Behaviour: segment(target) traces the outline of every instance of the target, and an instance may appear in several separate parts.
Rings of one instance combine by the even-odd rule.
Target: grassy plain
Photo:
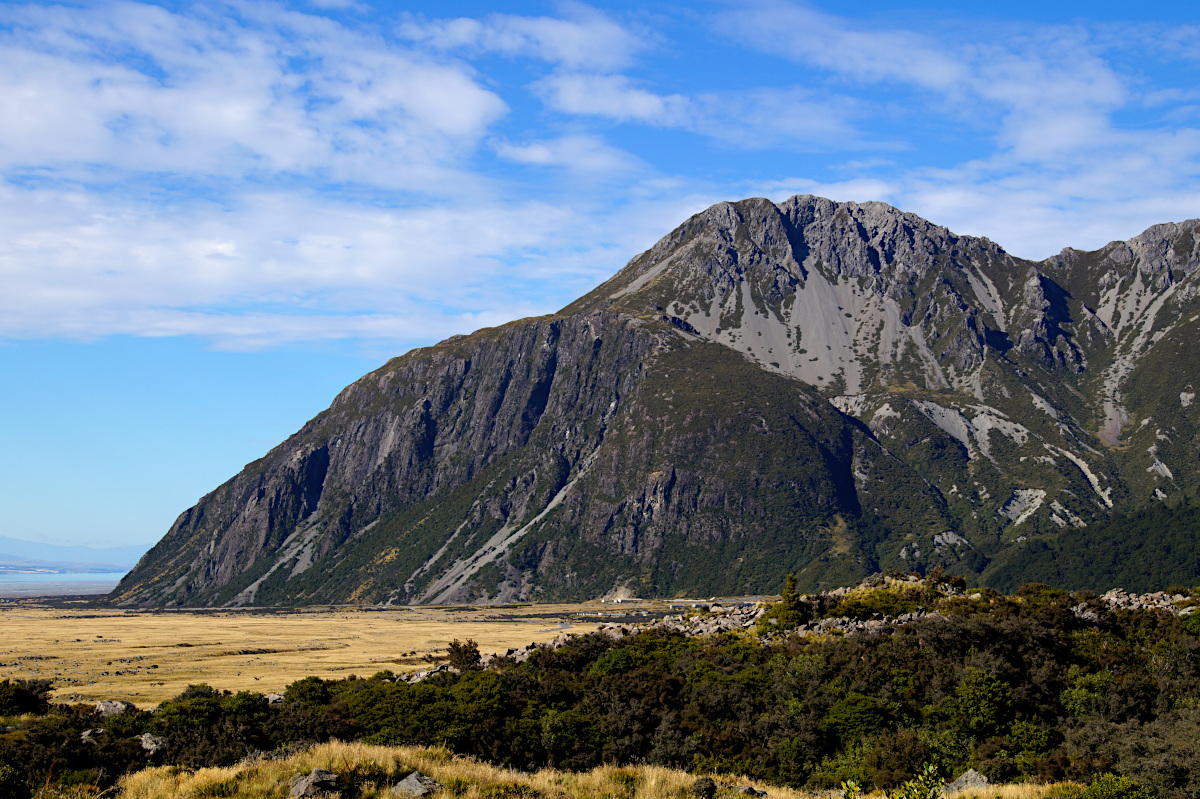
[[[547,769],[531,774],[506,770],[438,748],[373,746],[360,743],[331,742],[282,760],[250,762],[224,768],[208,768],[191,771],[170,767],[151,768],[122,778],[115,799],[173,799],[177,797],[224,797],[238,799],[288,796],[292,777],[319,767],[338,774],[340,783],[361,799],[381,799],[392,796],[389,786],[416,769],[442,783],[448,789],[435,796],[475,799],[684,799],[697,776],[683,771],[654,766],[601,766],[587,772],[572,773]],[[835,799],[841,791],[804,792],[737,777],[719,776],[717,799],[741,799],[733,788],[748,784],[765,793],[768,799]],[[1018,785],[993,785],[984,789],[987,799],[1043,799],[1063,786],[1027,783]],[[947,795],[945,799],[969,799],[979,791]]]
[[[429,607],[374,609],[336,609],[275,612],[253,611],[184,611],[154,612],[40,607],[26,603],[0,604],[0,678],[52,678],[57,701],[121,699],[146,707],[177,695],[190,684],[204,682],[220,689],[273,692],[302,677],[343,678],[351,674],[368,676],[386,668],[398,672],[421,669],[444,659],[446,644],[454,639],[476,639],[483,654],[555,639],[563,631],[588,632],[606,620],[593,614],[614,612],[613,606],[596,603],[478,608]]]

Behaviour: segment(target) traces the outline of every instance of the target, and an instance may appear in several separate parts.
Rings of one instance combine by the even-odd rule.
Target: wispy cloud
[[[532,17],[493,13],[480,19],[464,18],[437,20],[409,17],[399,27],[401,35],[409,40],[438,50],[463,52],[473,55],[492,53],[508,56],[534,57],[572,69],[617,70],[629,65],[637,52],[645,47],[644,39],[595,8],[576,2],[560,3],[561,17]]]
[[[444,180],[453,155],[473,146],[506,110],[505,103],[460,66],[439,63],[324,19],[260,5],[221,7],[205,16],[186,16],[139,3],[117,3],[87,8],[9,6],[0,16],[9,26],[0,39],[0,168],[134,171],[233,176],[318,172],[331,178],[403,187]]]
[[[687,123],[692,116],[690,99],[682,95],[660,95],[636,86],[632,80],[623,75],[574,73],[563,73],[545,77],[534,84],[534,91],[550,106],[556,110],[571,114],[603,117],[620,122],[633,121],[655,125],[681,126]]]
[[[705,204],[751,194],[823,193],[839,199],[886,200],[962,232],[988,235],[1020,255],[1044,257],[1064,245],[1095,246],[1166,219],[1200,214],[1200,140],[1191,85],[1156,82],[1123,71],[1113,49],[1188,60],[1198,36],[1148,27],[1123,38],[1087,26],[916,31],[861,22],[784,2],[756,4],[711,19],[710,42],[670,43],[667,34],[583,4],[562,4],[551,17],[501,14],[442,20],[412,15],[389,21],[341,0],[297,0],[294,7],[256,0],[218,0],[178,9],[121,0],[69,8],[40,4],[0,6],[0,338],[198,335],[232,348],[334,338],[389,340],[400,346],[564,304]],[[749,52],[756,64],[728,80],[685,65],[687,46],[732,63]],[[1154,109],[1136,125],[1122,122],[1132,109]]]
[[[530,141],[523,143],[501,142],[496,145],[497,151],[502,157],[525,164],[550,167],[561,167],[574,172],[614,174],[627,172],[644,165],[628,152],[612,146],[599,137],[590,135],[569,135],[555,138]]]
[[[800,150],[834,144],[840,148],[865,147],[869,139],[853,125],[857,104],[843,96],[820,96],[814,91],[797,87],[779,88],[761,88],[738,92],[707,92],[689,96],[678,94],[658,94],[641,87],[625,75],[561,73],[544,77],[533,84],[534,91],[554,110],[571,115],[600,118],[616,123],[637,123],[659,127],[683,129],[744,147],[759,149],[782,146]]]
[[[1149,224],[1200,210],[1192,184],[1199,173],[1200,137],[1195,129],[1174,125],[1122,127],[1116,119],[1131,106],[1152,102],[1169,105],[1188,101],[1178,90],[1158,90],[1122,73],[1107,53],[1117,43],[1108,33],[1079,26],[1011,27],[999,34],[965,28],[954,36],[868,25],[792,3],[768,2],[722,16],[720,25],[739,41],[808,69],[815,69],[846,85],[906,91],[902,122],[933,117],[943,126],[959,125],[993,145],[969,159],[937,168],[928,165],[894,169],[880,186],[883,198],[966,232],[988,235],[1023,255],[1042,258],[1065,244],[1096,247],[1117,236],[1133,235]],[[1165,34],[1162,30],[1145,28],[1135,37],[1143,48]],[[1189,37],[1171,35],[1173,42],[1190,41]],[[900,127],[896,138],[913,138]],[[1127,35],[1119,47],[1135,46]]]

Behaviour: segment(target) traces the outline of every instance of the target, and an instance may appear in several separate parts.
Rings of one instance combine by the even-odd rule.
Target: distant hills
[[[1035,576],[1083,587],[1150,590],[1164,581],[1200,582],[1196,554],[1200,427],[1199,221],[1158,225],[1128,241],[1033,262],[1013,257],[988,239],[963,236],[889,206],[798,196],[778,205],[763,199],[718,204],[688,220],[594,291],[551,316],[521,320],[409,352],[347,387],[326,412],[183,514],[110,597],[129,605],[481,602],[639,595],[734,594],[777,590],[784,573],[796,571],[803,589],[851,584],[873,571],[945,569],[977,583],[1007,587]]]
[[[101,548],[40,543],[0,536],[0,573],[18,573],[31,570],[56,572],[105,573],[126,571],[134,566],[147,548],[143,546],[132,546]]]

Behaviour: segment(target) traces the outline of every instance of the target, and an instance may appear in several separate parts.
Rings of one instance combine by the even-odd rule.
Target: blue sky
[[[345,383],[409,348],[521,316],[552,312],[597,283],[692,213],[718,200],[809,192],[844,200],[883,200],[964,233],[987,235],[1017,255],[1041,259],[1066,246],[1094,248],[1158,222],[1200,217],[1200,19],[1191,4],[1070,2],[994,4],[862,2],[427,3],[311,0],[307,2],[3,3],[0,7],[0,430],[8,450],[0,462],[0,536],[96,546],[155,542],[179,513],[322,409]]]

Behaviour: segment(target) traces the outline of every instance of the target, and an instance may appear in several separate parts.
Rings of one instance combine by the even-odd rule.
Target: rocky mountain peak
[[[804,194],[778,204],[759,198],[716,204],[685,221],[599,287],[554,315],[512,322],[407,353],[346,388],[327,411],[184,514],[113,596],[129,604],[253,604],[360,601],[397,602],[501,601],[596,596],[612,591],[728,593],[772,590],[785,571],[796,571],[806,586],[843,584],[873,570],[944,565],[987,581],[1058,536],[1082,536],[1118,511],[1200,490],[1200,376],[1191,356],[1200,346],[1200,221],[1166,224],[1089,253],[1070,249],[1040,263],[1016,258],[988,239],[962,235],[882,203],[841,203]]]

